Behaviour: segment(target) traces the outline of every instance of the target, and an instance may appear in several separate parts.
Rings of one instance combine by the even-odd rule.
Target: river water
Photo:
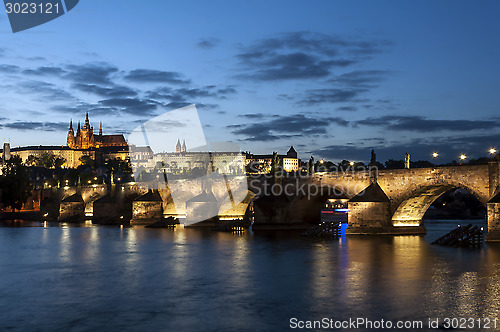
[[[424,236],[357,236],[331,240],[317,240],[290,235],[229,234],[197,229],[146,229],[142,227],[124,228],[86,225],[80,226],[19,222],[2,222],[0,226],[0,330],[88,331],[92,330],[123,331],[131,330],[204,331],[279,331],[289,329],[291,317],[300,320],[319,320],[323,318],[342,320],[364,317],[373,320],[420,320],[452,318],[500,318],[500,246],[488,244],[480,249],[451,248],[429,245],[432,241],[456,226],[471,221],[426,221],[428,234]],[[473,221],[478,225],[485,225],[485,221]]]

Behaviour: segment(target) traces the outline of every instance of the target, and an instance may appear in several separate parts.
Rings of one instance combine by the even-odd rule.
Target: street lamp
[[[348,164],[350,164],[350,166],[354,166],[355,163],[352,161]]]
[[[490,148],[489,151],[490,154],[492,155],[496,154],[497,150],[494,148]]]
[[[439,153],[435,152],[434,153],[433,151],[432,156],[434,160],[434,166],[437,166],[437,164],[436,160],[439,155]]]
[[[461,162],[462,162],[468,157],[464,154],[461,154],[460,157]]]

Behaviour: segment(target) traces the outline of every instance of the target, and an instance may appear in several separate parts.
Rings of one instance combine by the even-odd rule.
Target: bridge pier
[[[348,219],[349,226],[347,230],[347,234],[366,234],[383,233],[391,227],[390,220],[390,200],[377,183],[373,182],[365,189],[349,200],[348,205],[349,212]]]
[[[80,193],[76,193],[62,200],[60,204],[59,216],[59,220],[63,221],[65,220],[78,221],[83,219],[85,206],[84,201]]]
[[[132,219],[130,222],[131,225],[140,224],[146,224],[154,222],[163,219],[163,201],[158,191],[159,190],[149,190],[147,193],[141,196],[132,202]]]
[[[372,182],[367,188],[351,199],[348,203],[349,213],[348,218],[349,226],[347,229],[347,234],[409,234],[414,235],[426,233],[425,227],[422,224],[422,220],[408,220],[393,222],[391,211],[391,201],[377,182]]]
[[[493,197],[488,201],[487,206],[488,232],[485,238],[485,241],[493,242],[494,241],[500,241],[500,173],[500,163],[498,159],[488,164],[489,176],[489,196]]]
[[[349,211],[348,220],[349,226],[346,232],[349,234],[369,234],[384,233],[388,231],[391,227],[390,221],[389,204],[388,202],[376,202],[369,201],[365,202],[349,202],[348,205]]]
[[[496,241],[500,241],[500,193],[499,193],[491,199],[487,204],[488,231],[487,236],[486,234],[485,240],[491,242]]]

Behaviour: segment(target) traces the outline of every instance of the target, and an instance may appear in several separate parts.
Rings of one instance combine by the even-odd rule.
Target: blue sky
[[[368,161],[372,147],[376,150],[379,160],[402,159],[407,151],[414,159],[429,159],[432,151],[439,151],[441,161],[450,161],[465,152],[470,158],[485,156],[489,148],[500,145],[500,65],[500,25],[496,17],[500,4],[494,1],[261,1],[243,2],[82,0],[72,11],[53,21],[32,29],[13,34],[5,14],[0,15],[0,132],[0,138],[9,139],[13,146],[65,143],[69,119],[82,120],[87,109],[94,127],[103,120],[105,133],[128,133],[138,124],[171,109],[194,103],[198,108],[208,141],[235,141],[243,149],[257,153],[284,152],[293,144],[301,157]]]

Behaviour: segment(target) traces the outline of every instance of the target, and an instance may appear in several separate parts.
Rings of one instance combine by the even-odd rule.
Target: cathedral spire
[[[88,112],[86,112],[86,116],[85,123],[83,129],[90,129],[89,119],[88,114]]]
[[[180,153],[181,151],[181,144],[179,138],[176,145],[176,153]]]
[[[67,146],[68,146],[73,149],[74,147],[75,149],[75,141],[74,132],[73,128],[72,119],[70,121],[70,126],[68,131],[67,142]]]
[[[186,143],[184,139],[183,142],[181,151],[183,152],[186,152]]]
[[[100,125],[99,135],[102,136],[103,132],[102,134],[102,122],[101,120]]]

